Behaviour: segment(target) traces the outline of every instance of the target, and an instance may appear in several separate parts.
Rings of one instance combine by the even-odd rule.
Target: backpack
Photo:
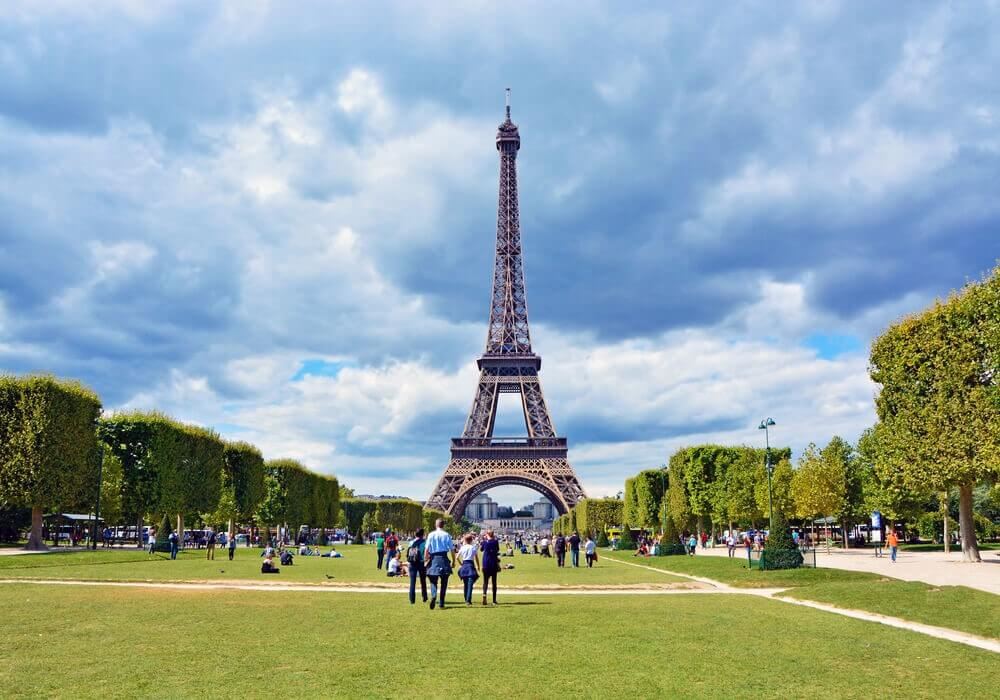
[[[420,565],[420,545],[422,544],[422,540],[416,540],[407,550],[407,562],[412,565]]]

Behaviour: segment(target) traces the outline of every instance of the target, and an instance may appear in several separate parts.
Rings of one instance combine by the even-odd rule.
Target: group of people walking
[[[472,533],[465,534],[457,551],[452,536],[443,528],[444,520],[437,519],[434,530],[427,536],[421,527],[407,547],[407,568],[410,580],[409,599],[411,604],[416,604],[416,584],[419,579],[423,602],[428,602],[431,609],[444,608],[449,579],[456,568],[459,577],[463,582],[463,595],[466,605],[472,606],[476,581],[483,576],[482,605],[487,605],[490,588],[492,592],[492,604],[497,605],[497,575],[500,569],[500,547],[493,530],[486,530],[480,542],[475,542]],[[430,594],[428,598],[427,583],[430,579]]]

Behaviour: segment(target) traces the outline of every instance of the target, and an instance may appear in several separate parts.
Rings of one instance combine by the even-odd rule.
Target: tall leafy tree
[[[28,549],[44,549],[41,535],[44,510],[92,505],[97,497],[97,476],[100,465],[100,453],[96,435],[97,422],[101,412],[101,402],[97,395],[82,384],[46,376],[1,376],[0,381],[0,501],[13,506],[30,507],[32,520],[28,543]]]
[[[1000,472],[1000,400],[997,386],[1000,348],[1000,271],[995,271],[987,280],[969,285],[946,300],[891,326],[872,344],[870,377],[882,387],[875,401],[880,423],[877,428],[882,458],[903,474],[908,483],[941,491],[957,488],[959,495],[959,520],[964,561],[981,561],[974,523],[973,490],[978,481],[995,480]]]

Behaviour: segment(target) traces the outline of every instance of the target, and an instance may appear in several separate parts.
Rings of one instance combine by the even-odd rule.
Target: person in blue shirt
[[[448,579],[452,572],[455,561],[455,556],[452,538],[443,528],[444,520],[439,518],[435,523],[435,529],[427,538],[425,549],[425,562],[427,566],[427,574],[431,582],[430,608],[434,610],[438,597],[438,584],[440,579],[440,607],[444,609]]]
[[[411,604],[415,604],[416,592],[416,581],[419,576],[423,602],[428,602],[427,587],[427,569],[425,563],[426,545],[425,532],[423,528],[419,528],[416,532],[414,538],[409,544],[406,550],[410,584],[409,589],[409,600]]]

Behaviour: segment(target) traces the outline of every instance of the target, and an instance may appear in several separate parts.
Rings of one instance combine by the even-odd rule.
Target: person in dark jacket
[[[499,557],[499,543],[492,529],[487,529],[481,546],[482,560],[482,571],[484,579],[482,604],[487,606],[487,599],[488,585],[492,583],[492,604],[497,605],[497,574],[500,568]]]
[[[566,543],[565,537],[561,534],[556,536],[554,543],[554,547],[557,560],[557,567],[564,567],[565,563]]]
[[[423,602],[428,602],[427,587],[427,574],[425,558],[426,548],[425,532],[423,528],[419,528],[416,532],[414,538],[407,548],[407,554],[408,572],[410,581],[409,592],[409,600],[411,604],[415,604],[416,594],[416,583],[418,576],[420,581]]]

